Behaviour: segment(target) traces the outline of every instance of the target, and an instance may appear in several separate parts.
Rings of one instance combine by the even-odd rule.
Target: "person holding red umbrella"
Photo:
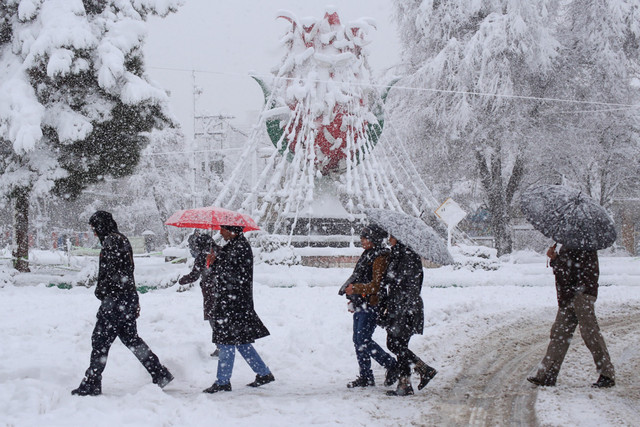
[[[232,390],[230,381],[233,370],[236,348],[256,374],[256,379],[247,386],[256,387],[275,381],[273,374],[252,345],[258,339],[269,335],[269,332],[256,313],[253,300],[253,256],[251,246],[244,235],[242,226],[220,225],[220,234],[227,243],[216,253],[211,253],[208,260],[215,276],[214,290],[215,298],[209,321],[212,327],[212,341],[219,347],[219,357],[216,381],[208,388],[204,390],[205,394]]]

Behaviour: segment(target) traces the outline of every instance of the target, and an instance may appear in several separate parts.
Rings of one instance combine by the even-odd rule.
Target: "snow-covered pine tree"
[[[485,202],[491,214],[493,232],[498,255],[510,252],[512,244],[508,229],[512,199],[521,181],[526,162],[524,151],[528,143],[528,129],[537,104],[513,97],[537,96],[540,83],[551,68],[557,55],[558,44],[550,29],[549,9],[554,2],[547,0],[415,0],[411,1],[395,0],[396,16],[404,48],[403,52],[408,76],[398,84],[419,89],[414,91],[396,92],[397,109],[395,114],[404,124],[409,136],[420,145],[415,147],[416,160],[427,162],[433,174],[439,164],[450,168],[454,159],[457,163],[454,171],[461,180],[479,177],[485,196]]]
[[[28,272],[28,226],[30,197],[51,193],[68,198],[76,197],[87,184],[98,182],[106,176],[125,176],[134,170],[146,141],[141,134],[170,123],[164,108],[167,98],[165,92],[149,83],[145,76],[141,47],[145,34],[144,22],[150,14],[165,15],[176,10],[181,0],[5,0],[0,3],[0,191],[14,201],[15,221],[16,268]]]

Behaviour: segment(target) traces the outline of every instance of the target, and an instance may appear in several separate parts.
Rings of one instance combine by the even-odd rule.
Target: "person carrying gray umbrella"
[[[412,364],[420,377],[419,390],[425,387],[436,375],[437,371],[422,360],[408,348],[410,339],[414,334],[423,334],[424,322],[424,306],[421,294],[424,276],[422,257],[440,265],[452,264],[453,260],[442,238],[430,227],[420,219],[401,212],[378,209],[367,209],[365,212],[370,222],[379,226],[389,233],[389,242],[392,246],[388,264],[382,284],[387,296],[383,304],[380,322],[387,329],[387,346],[397,357],[397,368],[389,371],[385,379],[385,386],[391,386],[398,380],[397,389],[388,391],[387,395],[405,396],[414,394],[410,379]]]
[[[387,391],[388,395],[406,396],[414,394],[410,379],[411,371],[411,365],[415,365],[415,370],[420,376],[419,390],[425,387],[432,378],[436,375],[437,371],[422,360],[408,348],[410,338],[415,334],[422,334],[424,325],[424,307],[421,294],[424,275],[420,256],[407,246],[397,240],[394,236],[389,236],[389,242],[392,246],[389,262],[383,283],[383,287],[387,289],[387,296],[381,322],[386,325],[387,335],[387,347],[396,355],[398,363],[396,368],[389,373],[385,379],[385,385],[390,386],[398,380],[397,390]]]
[[[521,203],[522,210],[529,222],[545,235],[563,244],[558,251],[555,243],[547,252],[555,277],[558,306],[556,318],[551,329],[550,340],[546,353],[538,367],[535,375],[526,379],[536,386],[555,386],[560,369],[569,347],[575,329],[579,326],[581,335],[594,360],[599,377],[593,386],[599,388],[607,388],[615,386],[615,371],[597,320],[594,307],[598,294],[599,265],[597,251],[612,245],[616,238],[613,222],[603,208],[592,199],[575,190],[560,185],[534,187],[523,193]]]

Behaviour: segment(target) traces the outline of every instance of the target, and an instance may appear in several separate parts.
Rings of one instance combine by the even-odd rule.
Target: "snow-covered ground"
[[[202,296],[197,286],[180,293],[177,285],[141,294],[142,312],[138,322],[139,333],[176,377],[163,391],[154,385],[139,362],[119,341],[113,344],[103,382],[102,397],[76,397],[69,394],[78,384],[88,363],[91,333],[98,304],[91,288],[62,289],[48,284],[77,282],[96,268],[96,257],[72,257],[69,267],[46,265],[69,261],[54,252],[36,252],[31,257],[40,263],[31,274],[18,274],[4,263],[0,268],[0,424],[12,426],[127,425],[145,426],[268,425],[506,425],[524,422],[545,425],[640,425],[640,333],[637,326],[640,316],[640,258],[601,256],[601,288],[596,310],[617,371],[617,387],[598,391],[589,386],[597,377],[591,357],[577,334],[555,388],[535,388],[525,381],[543,354],[556,307],[553,277],[542,255],[522,251],[500,261],[455,256],[464,266],[424,270],[425,334],[413,337],[409,347],[440,372],[425,389],[403,399],[384,395],[383,369],[374,363],[378,387],[365,389],[346,389],[345,384],[356,377],[357,365],[351,338],[351,317],[337,291],[351,270],[256,264],[254,291],[257,311],[272,334],[255,345],[276,376],[276,382],[257,389],[246,387],[255,375],[238,355],[232,380],[233,392],[210,395],[201,392],[214,381],[217,360],[211,357],[210,326],[202,320]],[[168,285],[189,269],[187,265],[165,263],[162,257],[136,258],[138,286]],[[377,329],[375,339],[384,345],[385,332]]]

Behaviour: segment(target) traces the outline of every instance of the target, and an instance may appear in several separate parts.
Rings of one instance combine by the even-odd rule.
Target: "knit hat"
[[[370,224],[364,227],[360,233],[360,237],[364,238],[372,242],[375,246],[379,246],[382,242],[382,240],[388,236],[387,232],[379,226],[375,224]]]

